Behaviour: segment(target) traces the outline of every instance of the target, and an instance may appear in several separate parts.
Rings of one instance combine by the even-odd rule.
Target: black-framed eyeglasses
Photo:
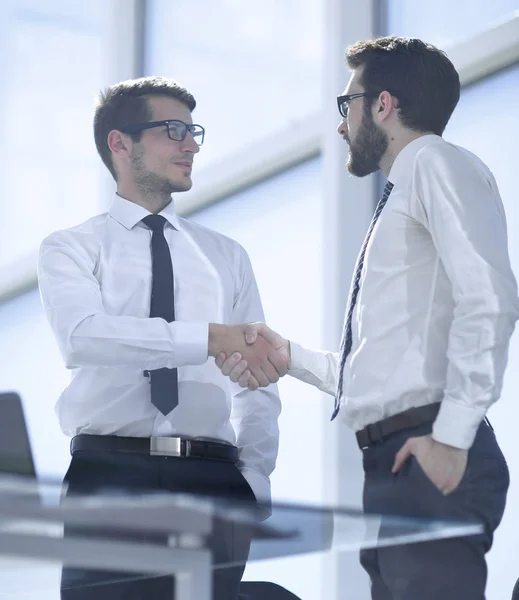
[[[372,96],[372,94],[365,92],[359,93],[337,96],[337,102],[338,108],[340,113],[343,118],[346,118],[347,116],[349,106],[349,102],[357,98],[368,96]]]
[[[170,139],[176,141],[184,141],[188,131],[190,132],[198,146],[202,145],[204,140],[205,130],[201,125],[195,124],[188,124],[179,120],[164,120],[162,121],[155,121],[128,125],[120,130],[124,133],[137,133],[147,129],[163,126],[167,128],[167,134]]]

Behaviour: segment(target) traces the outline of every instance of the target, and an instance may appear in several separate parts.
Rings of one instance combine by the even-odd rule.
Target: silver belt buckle
[[[181,438],[177,437],[150,437],[150,455],[157,455],[178,457],[182,456],[181,451]]]

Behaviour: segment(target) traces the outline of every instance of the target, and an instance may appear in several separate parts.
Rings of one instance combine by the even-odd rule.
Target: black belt
[[[441,402],[435,403],[416,408],[412,408],[369,425],[355,433],[359,447],[363,449],[380,442],[392,434],[405,429],[415,427],[434,422],[439,411]]]
[[[234,446],[222,443],[193,439],[185,439],[177,437],[155,437],[147,438],[81,434],[72,438],[70,448],[71,453],[82,450],[92,450],[121,453],[130,453],[204,459],[224,461],[235,463],[238,459],[238,449]]]

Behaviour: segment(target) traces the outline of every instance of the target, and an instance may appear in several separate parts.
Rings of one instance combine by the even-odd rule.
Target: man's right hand
[[[220,357],[222,367],[229,360],[222,372],[230,377],[232,381],[239,382],[242,387],[248,387],[254,389],[267,386],[271,383],[276,383],[282,375],[286,374],[290,360],[289,354],[285,345],[279,341],[283,339],[273,332],[265,325],[259,323],[246,325],[231,325],[209,324],[209,356]],[[261,324],[268,330],[264,336]],[[220,366],[218,359],[216,364]]]
[[[284,376],[289,368],[290,362],[290,341],[282,337],[263,323],[250,323],[245,328],[244,334],[247,347],[266,341],[275,351],[275,360],[270,360],[270,362],[275,368],[278,376]],[[238,350],[231,354],[224,352],[220,352],[216,358],[215,362],[225,376],[229,376],[232,381],[238,382],[241,387],[247,387],[251,390],[255,390],[259,387],[265,387],[264,381],[257,378],[253,369],[245,354],[242,355]]]

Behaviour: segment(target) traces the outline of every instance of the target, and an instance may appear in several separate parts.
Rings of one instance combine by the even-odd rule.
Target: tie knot
[[[166,220],[163,216],[156,214],[151,214],[142,219],[142,222],[146,224],[148,228],[155,232],[156,231],[163,231]]]

